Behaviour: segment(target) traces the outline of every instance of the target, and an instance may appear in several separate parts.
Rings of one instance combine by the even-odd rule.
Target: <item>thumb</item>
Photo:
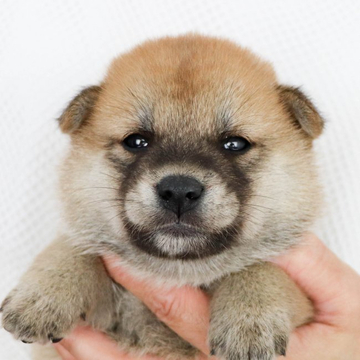
[[[317,312],[315,320],[319,322],[333,323],[332,315],[337,317],[335,323],[339,324],[338,317],[344,315],[354,312],[354,307],[359,307],[354,301],[358,296],[350,296],[354,291],[354,285],[358,287],[359,280],[356,272],[343,262],[332,252],[313,234],[307,234],[301,244],[297,247],[290,250],[283,255],[272,261],[282,268],[283,268],[313,302]]]

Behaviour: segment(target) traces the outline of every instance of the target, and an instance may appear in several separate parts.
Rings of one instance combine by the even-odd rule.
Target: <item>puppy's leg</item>
[[[161,322],[144,306],[142,302],[126,291],[119,285],[113,283],[107,275],[100,259],[95,256],[82,254],[70,245],[68,239],[61,237],[54,242],[38,256],[33,264],[17,286],[7,297],[2,304],[3,310],[2,322],[5,329],[14,334],[16,338],[28,342],[38,342],[43,344],[51,340],[55,342],[66,335],[83,319],[92,326],[107,333],[126,351],[134,351],[138,354],[149,352],[164,356],[170,359],[192,358],[196,355],[197,351]],[[34,346],[33,356],[34,360],[58,359],[55,351],[50,347]]]
[[[2,324],[7,331],[13,333],[15,337],[26,342],[34,342],[45,343],[49,341],[56,342],[70,332],[75,325],[83,319],[88,318],[96,319],[98,326],[106,327],[111,321],[111,311],[114,307],[115,288],[107,275],[100,258],[90,255],[84,255],[70,245],[69,239],[62,235],[40,254],[30,268],[21,279],[17,287],[11,291],[2,304]]]
[[[310,302],[282,270],[269,263],[262,263],[251,266],[239,273],[232,274],[223,279],[215,290],[211,305],[211,321],[209,335],[210,349],[219,357],[225,359],[254,360],[273,360],[278,355],[285,355],[289,335],[292,329],[305,323],[311,319],[313,312]]]

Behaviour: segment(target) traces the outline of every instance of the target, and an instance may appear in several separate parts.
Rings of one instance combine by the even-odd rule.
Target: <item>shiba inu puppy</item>
[[[115,253],[127,269],[138,277],[156,279],[164,284],[200,286],[211,295],[211,322],[208,341],[213,354],[223,359],[270,360],[285,354],[289,334],[293,328],[310,321],[312,314],[311,303],[281,270],[266,261],[297,243],[302,233],[309,228],[317,215],[321,197],[313,157],[312,142],[323,130],[323,121],[312,103],[299,89],[279,84],[271,66],[250,52],[228,41],[195,35],[188,35],[147,42],[114,60],[103,83],[85,89],[72,100],[59,119],[60,129],[71,136],[71,149],[61,169],[60,193],[64,206],[64,226],[55,240],[37,258],[29,270],[2,304],[2,321],[4,328],[25,342],[55,342],[66,336],[81,320],[105,332],[127,351],[148,352],[171,359],[197,356],[197,351],[163,324],[137,299],[108,277],[100,258],[102,254]]]

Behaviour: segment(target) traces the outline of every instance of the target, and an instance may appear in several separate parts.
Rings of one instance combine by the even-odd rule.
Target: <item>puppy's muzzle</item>
[[[194,178],[180,175],[167,176],[160,181],[156,187],[159,200],[162,207],[175,213],[179,217],[186,212],[195,208],[199,204],[204,192],[204,186],[199,181]]]

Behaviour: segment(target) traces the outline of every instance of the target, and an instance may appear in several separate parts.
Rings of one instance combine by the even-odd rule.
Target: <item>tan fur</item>
[[[114,60],[102,84],[85,89],[71,102],[59,120],[61,129],[71,135],[72,145],[61,171],[61,196],[63,201],[65,225],[59,238],[40,255],[18,286],[4,301],[3,325],[18,338],[45,343],[51,338],[65,337],[86,313],[86,322],[110,335],[127,351],[150,352],[172,359],[195,356],[196,351],[158,320],[134,297],[108,279],[98,256],[111,252],[120,255],[121,263],[137,276],[152,279],[162,284],[203,286],[213,296],[209,343],[216,356],[228,359],[272,360],[277,355],[285,353],[289,331],[311,319],[312,310],[308,300],[280,270],[264,261],[294,245],[316,217],[320,203],[320,193],[313,161],[312,142],[321,132],[324,123],[310,100],[298,89],[280,85],[271,66],[250,52],[228,41],[192,35],[147,42]],[[203,185],[205,193],[197,209],[182,215],[182,222],[193,229],[195,236],[177,235],[172,238],[162,227],[175,216],[159,205],[157,186],[164,177],[174,175],[194,178]],[[124,139],[135,132],[150,137],[150,148],[141,154],[128,151],[121,145]],[[222,147],[223,138],[241,136],[251,143],[251,149],[241,155],[228,154]],[[150,234],[146,244],[139,239],[142,232]],[[129,226],[138,231],[139,237],[129,230]]]

